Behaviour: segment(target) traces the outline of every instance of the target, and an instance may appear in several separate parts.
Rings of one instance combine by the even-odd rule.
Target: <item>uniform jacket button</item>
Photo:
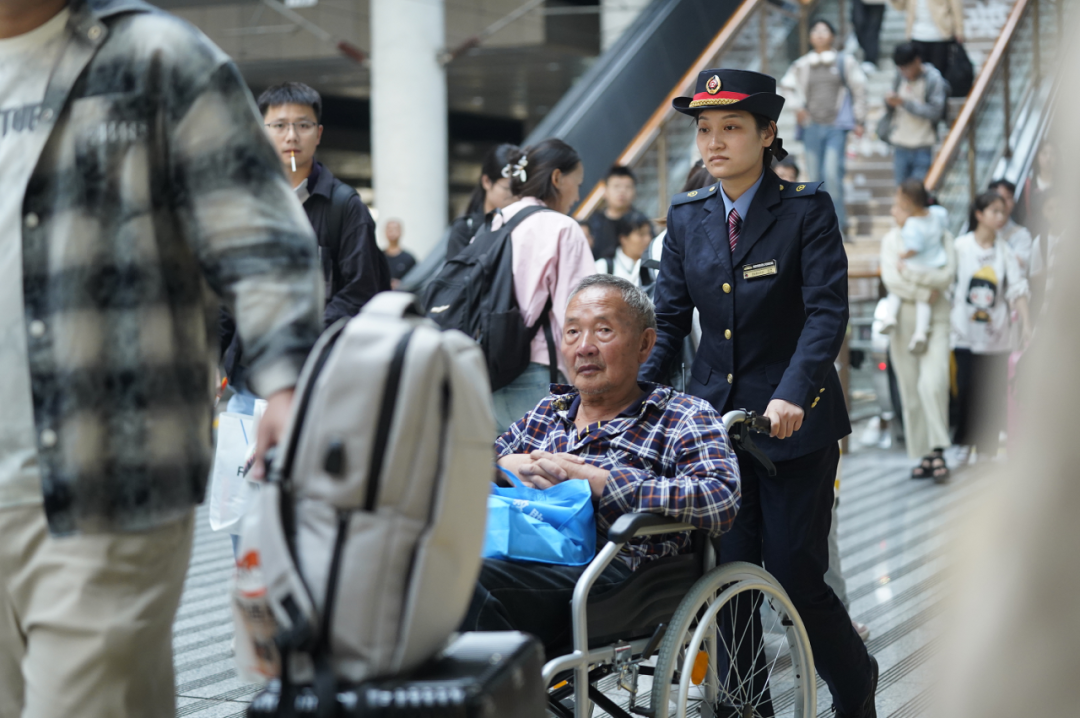
[[[732,336],[732,333],[730,329],[726,329],[724,333],[725,339],[729,339],[730,340]]]
[[[36,338],[40,338],[46,334],[46,324],[40,320],[32,320],[29,325],[29,332],[32,337]]]
[[[40,442],[43,447],[48,448],[54,447],[56,445],[58,438],[56,432],[50,429],[46,429],[40,433]]]
[[[729,283],[724,283],[722,286],[723,291],[726,293],[730,293],[731,291],[731,287]]]
[[[39,217],[36,213],[30,212],[25,217],[25,224],[27,228],[33,229],[39,226],[40,221]]]
[[[733,382],[733,375],[729,373],[727,376],[727,382],[730,384],[734,383]]]

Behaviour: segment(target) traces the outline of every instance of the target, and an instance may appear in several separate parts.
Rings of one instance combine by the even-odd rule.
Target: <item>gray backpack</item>
[[[276,621],[282,683],[309,685],[322,697],[332,697],[336,685],[409,671],[438,652],[463,619],[478,575],[493,462],[494,423],[484,356],[474,341],[458,331],[445,331],[421,316],[412,294],[388,292],[375,296],[356,317],[328,328],[309,356],[297,388],[293,414],[268,484],[259,493],[258,520],[243,544],[256,546],[268,605]]]

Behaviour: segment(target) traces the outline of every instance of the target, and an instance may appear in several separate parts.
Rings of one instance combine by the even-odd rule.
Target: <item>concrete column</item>
[[[448,223],[448,159],[446,74],[436,58],[445,45],[444,0],[370,0],[371,32],[371,102],[374,205],[378,212],[379,242],[383,243],[382,226],[388,218],[400,218],[404,226],[402,246],[420,259],[435,245]]]
[[[601,51],[606,50],[617,41],[626,29],[638,16],[651,0],[601,0]]]

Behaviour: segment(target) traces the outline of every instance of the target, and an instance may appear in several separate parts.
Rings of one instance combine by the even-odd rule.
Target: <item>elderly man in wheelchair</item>
[[[594,703],[612,716],[798,716],[816,716],[814,668],[808,640],[797,613],[780,585],[760,567],[744,564],[717,565],[713,539],[729,529],[739,507],[739,468],[731,441],[753,451],[750,428],[769,430],[766,421],[738,411],[721,418],[707,402],[664,386],[641,383],[636,379],[656,340],[655,317],[649,297],[628,282],[605,274],[583,279],[568,302],[561,349],[573,386],[552,386],[552,393],[497,440],[498,464],[535,488],[544,489],[562,481],[587,480],[592,491],[598,531],[605,542],[589,565],[578,567],[486,559],[462,630],[522,630],[538,636],[550,657],[545,667],[550,713],[567,718],[591,716]],[[762,628],[733,624],[740,605],[761,611]]]

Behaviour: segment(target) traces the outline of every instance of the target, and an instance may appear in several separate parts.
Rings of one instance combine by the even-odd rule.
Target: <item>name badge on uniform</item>
[[[744,279],[750,279],[773,275],[777,275],[777,263],[775,259],[769,261],[743,266],[743,273]]]

